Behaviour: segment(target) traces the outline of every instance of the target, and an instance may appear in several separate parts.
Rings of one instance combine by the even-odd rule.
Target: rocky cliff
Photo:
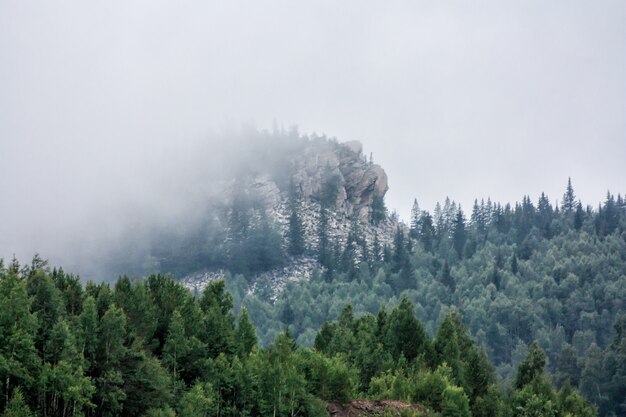
[[[377,222],[372,222],[373,207],[376,199],[382,201],[388,189],[387,175],[380,165],[375,164],[363,154],[362,145],[356,141],[342,143],[324,138],[305,140],[302,146],[285,154],[285,160],[276,162],[282,169],[265,169],[234,179],[224,186],[223,193],[227,201],[226,206],[232,206],[237,198],[243,194],[253,196],[262,209],[274,222],[287,243],[291,210],[290,191],[295,190],[298,211],[302,223],[306,253],[303,257],[289,258],[286,266],[264,273],[264,279],[270,279],[274,288],[280,290],[287,281],[306,279],[314,269],[319,267],[315,253],[318,249],[321,211],[324,205],[328,218],[328,235],[330,242],[344,246],[347,241],[349,232],[356,227],[370,250],[377,238],[381,246],[391,243],[398,223],[385,212]],[[189,288],[201,289],[208,280],[222,277],[222,271],[200,271],[182,278]],[[358,264],[361,253],[357,249],[355,260]],[[327,191],[330,186],[333,192]]]

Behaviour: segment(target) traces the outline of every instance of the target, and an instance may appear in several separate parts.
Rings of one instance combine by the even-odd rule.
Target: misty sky
[[[560,199],[569,175],[582,201],[597,204],[610,191],[626,192],[626,1],[418,1],[396,2],[339,1],[225,1],[40,1],[0,0],[0,255],[50,249],[54,244],[39,246],[37,242],[87,231],[85,212],[96,212],[101,223],[125,204],[170,206],[173,198],[185,199],[188,191],[176,180],[186,178],[189,163],[202,163],[203,158],[188,158],[204,139],[247,125],[270,129],[275,121],[285,126],[298,125],[303,133],[324,133],[342,140],[360,140],[389,174],[388,205],[407,217],[414,196],[428,210],[447,196],[461,202],[467,211],[474,198],[491,196],[496,201],[517,201],[526,193],[534,200],[544,190],[553,200]],[[204,161],[219,160],[221,141],[214,140]],[[145,193],[164,181],[171,172],[166,194]]]

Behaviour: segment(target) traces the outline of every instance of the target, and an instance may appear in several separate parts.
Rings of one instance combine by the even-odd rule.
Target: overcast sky
[[[0,257],[29,237],[36,242],[41,224],[55,223],[47,233],[68,234],[77,213],[98,206],[101,211],[115,210],[117,202],[137,195],[150,168],[180,148],[191,148],[210,133],[246,124],[269,129],[275,120],[284,126],[298,125],[303,133],[325,133],[342,141],[359,140],[389,174],[388,205],[407,217],[414,196],[427,210],[449,195],[467,208],[476,196],[507,202],[528,194],[534,199],[544,190],[553,200],[560,199],[569,175],[577,194],[586,203],[598,203],[608,190],[626,192],[626,1],[409,1],[405,2],[321,1],[54,1],[0,0]]]

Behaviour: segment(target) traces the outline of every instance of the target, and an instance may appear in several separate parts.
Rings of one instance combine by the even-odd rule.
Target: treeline
[[[428,407],[427,415],[456,416],[594,416],[594,411],[569,385],[556,392],[544,373],[545,355],[535,343],[519,367],[514,385],[506,393],[498,388],[493,368],[482,349],[475,345],[455,312],[447,314],[432,341],[414,315],[414,307],[406,298],[388,313],[383,309],[376,315],[353,316],[351,305],[344,308],[336,322],[326,323],[315,338],[315,349],[298,347],[288,331],[279,334],[267,349],[258,348],[256,334],[245,309],[235,319],[232,300],[222,281],[212,281],[198,298],[168,276],[152,275],[141,281],[121,277],[113,287],[106,283],[81,285],[78,278],[55,269],[51,271],[38,256],[30,266],[21,268],[15,260],[7,267],[0,264],[0,413],[3,417],[54,416],[142,416],[158,417],[185,416],[326,416],[325,401],[345,402],[355,398],[389,398],[418,402]]]
[[[355,222],[345,247],[326,241],[317,254],[324,268],[314,273],[309,281],[289,284],[274,303],[267,302],[264,290],[257,295],[245,293],[246,280],[237,276],[226,279],[235,297],[235,306],[245,305],[253,318],[263,344],[270,343],[276,333],[288,325],[300,344],[311,347],[318,328],[325,322],[337,316],[347,301],[351,302],[356,312],[376,313],[382,305],[395,305],[405,296],[411,301],[428,334],[436,333],[436,326],[450,309],[463,310],[463,320],[475,341],[484,346],[500,377],[513,381],[516,369],[536,339],[548,357],[547,366],[559,388],[568,381],[599,407],[601,415],[624,413],[625,379],[623,336],[619,319],[626,311],[626,208],[623,197],[608,193],[604,202],[594,209],[577,200],[569,181],[560,205],[554,205],[543,193],[535,205],[528,196],[514,206],[476,200],[469,218],[457,204],[449,200],[437,207],[432,215],[415,204],[408,229],[398,229],[393,245],[381,245],[375,237],[369,245]],[[320,226],[320,242],[324,242],[324,229]]]

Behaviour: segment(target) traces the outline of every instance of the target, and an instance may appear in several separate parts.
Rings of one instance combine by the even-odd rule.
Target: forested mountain
[[[344,308],[335,322],[325,323],[315,338],[315,349],[299,347],[287,331],[278,335],[266,350],[258,347],[256,333],[244,308],[236,319],[232,312],[232,299],[221,280],[209,283],[198,298],[170,277],[154,274],[141,281],[121,277],[113,287],[106,283],[81,285],[78,278],[58,270],[49,270],[45,262],[38,258],[22,269],[15,260],[7,267],[0,265],[0,413],[3,417],[56,416],[148,416],[152,417],[193,416],[327,416],[326,401],[344,403],[355,398],[392,399],[421,403],[419,407],[404,407],[401,416],[562,416],[592,416],[596,413],[569,384],[556,392],[544,371],[546,356],[535,342],[518,368],[514,384],[507,390],[500,389],[484,350],[472,341],[456,312],[447,313],[432,340],[414,314],[414,306],[405,298],[389,312],[383,308],[375,315],[354,316],[351,305]]]
[[[355,244],[356,228],[361,239],[354,251],[360,255],[362,245],[391,244],[398,222],[385,211],[384,196],[388,189],[386,172],[365,155],[359,142],[338,143],[336,139],[320,136],[301,136],[296,129],[271,132],[249,132],[246,136],[234,138],[218,167],[204,171],[196,167],[188,168],[196,173],[192,184],[180,184],[194,189],[194,200],[179,203],[185,205],[186,218],[175,218],[170,224],[148,218],[145,225],[125,224],[128,233],[98,257],[102,271],[92,271],[95,276],[104,277],[122,274],[144,275],[158,271],[195,279],[199,287],[206,283],[206,278],[223,277],[226,271],[245,276],[249,282],[262,273],[274,274],[282,268],[293,269],[294,260],[304,261],[293,273],[298,276],[312,272],[320,250],[326,254],[336,247]]]
[[[547,367],[558,387],[568,382],[599,407],[602,416],[624,409],[623,363],[618,363],[620,318],[626,311],[626,206],[622,196],[609,193],[596,208],[578,201],[572,181],[568,181],[557,205],[544,194],[534,199],[526,195],[515,205],[480,200],[467,212],[448,198],[431,213],[420,209],[416,199],[408,226],[397,222],[385,209],[386,174],[363,156],[359,145],[343,145],[324,138],[303,138],[292,132],[289,139],[279,135],[267,140],[296,140],[289,161],[274,158],[275,166],[284,166],[281,182],[262,175],[263,169],[258,168],[251,184],[260,184],[270,198],[248,200],[248,207],[234,196],[224,208],[223,253],[218,251],[220,262],[207,262],[206,252],[193,252],[197,246],[216,250],[220,245],[207,243],[205,236],[197,236],[201,245],[180,245],[182,254],[195,254],[207,272],[183,277],[186,286],[199,294],[209,280],[223,277],[234,298],[235,312],[245,305],[258,329],[261,344],[267,347],[286,326],[299,344],[310,347],[321,324],[336,317],[349,302],[356,313],[377,313],[381,306],[394,306],[404,297],[411,301],[428,334],[435,335],[437,325],[450,310],[458,310],[474,341],[484,346],[502,381],[510,381],[535,340],[547,354]],[[354,178],[371,178],[355,193]],[[260,259],[273,259],[271,263],[254,261]],[[247,184],[238,190],[255,189]]]
[[[161,226],[127,237],[97,268],[127,274],[113,283],[81,285],[80,278],[49,268],[38,256],[24,269],[15,261],[1,268],[0,368],[4,415],[26,415],[24,404],[39,415],[309,415],[326,413],[323,401],[345,401],[361,397],[417,402],[442,415],[550,416],[595,415],[585,401],[593,405],[601,416],[626,415],[626,205],[622,196],[610,194],[595,208],[578,200],[570,180],[558,205],[543,194],[511,205],[479,200],[466,212],[450,198],[429,213],[414,203],[408,225],[386,210],[387,175],[355,142],[345,144],[323,137],[302,137],[295,131],[258,134],[256,145],[237,153],[238,164],[213,181],[196,213],[186,224]]]

